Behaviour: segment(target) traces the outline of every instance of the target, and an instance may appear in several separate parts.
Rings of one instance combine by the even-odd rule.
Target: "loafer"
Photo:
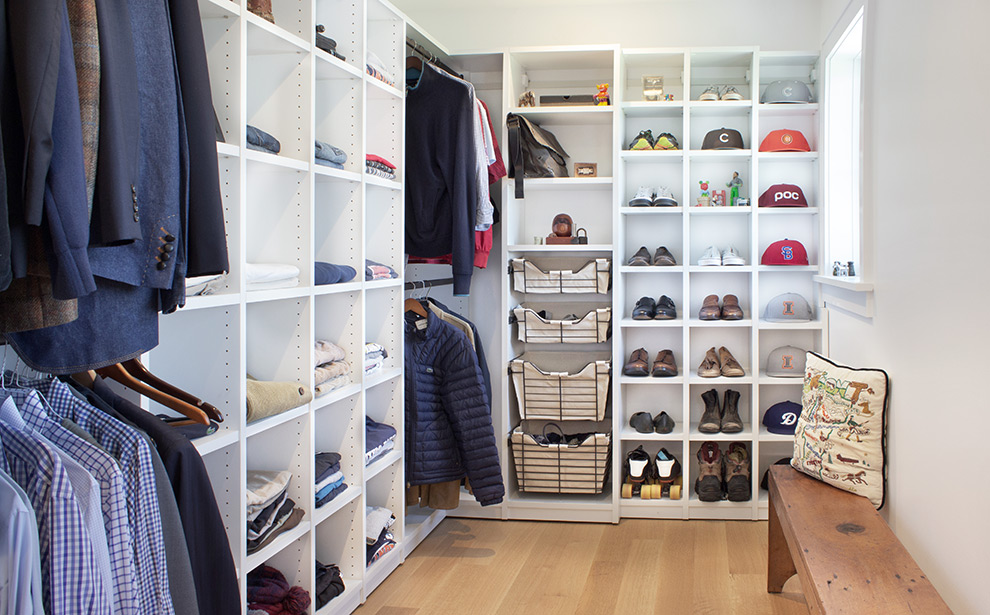
[[[723,346],[719,348],[719,358],[721,365],[721,375],[727,377],[740,377],[744,376],[744,371],[738,362],[726,348]]]
[[[658,299],[656,303],[654,319],[661,320],[668,320],[676,318],[676,309],[673,301],[668,296],[664,295]]]
[[[630,266],[649,266],[651,263],[651,258],[649,250],[643,245],[634,255],[630,257],[627,263]]]
[[[668,434],[672,432],[675,426],[675,421],[664,411],[663,411],[653,419],[653,424],[655,432],[661,434]]]
[[[628,361],[623,368],[623,375],[635,377],[645,377],[649,375],[649,371],[648,354],[643,347],[632,352]]]
[[[676,266],[676,261],[673,256],[665,246],[659,246],[657,249],[653,257],[652,265],[656,266]]]
[[[658,353],[652,367],[652,377],[669,377],[676,376],[678,372],[675,360],[671,350],[667,349]]]
[[[631,315],[633,320],[653,320],[656,312],[656,302],[650,297],[642,297],[637,301],[636,305],[633,309]]]
[[[705,321],[719,320],[721,316],[721,310],[719,306],[719,299],[717,295],[712,294],[705,297],[703,301],[703,304],[699,312],[699,319]]]
[[[723,297],[723,302],[721,310],[721,320],[739,320],[743,319],[743,312],[739,304],[738,298],[732,294],[728,294]]]
[[[721,367],[719,361],[719,357],[714,347],[711,347],[706,353],[705,357],[699,366],[697,372],[699,377],[709,378],[718,377],[721,375]]]
[[[637,412],[632,415],[629,422],[630,426],[634,428],[639,433],[653,433],[654,427],[653,417],[648,412]]]

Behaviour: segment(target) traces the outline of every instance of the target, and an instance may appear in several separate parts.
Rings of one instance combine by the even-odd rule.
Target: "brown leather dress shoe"
[[[738,298],[733,294],[728,294],[723,297],[723,304],[721,310],[721,320],[743,320],[743,312],[739,304]]]
[[[623,374],[627,376],[644,377],[649,375],[649,360],[647,352],[643,347],[632,352],[628,361],[623,368]]]
[[[714,294],[710,294],[704,298],[702,307],[699,312],[699,319],[704,321],[719,320],[721,316],[721,310],[719,306],[719,300],[718,296]]]
[[[740,377],[744,376],[744,371],[738,362],[726,348],[723,346],[719,348],[719,357],[721,365],[721,375],[727,377]]]
[[[674,356],[671,350],[667,349],[659,352],[653,364],[652,371],[652,377],[668,377],[677,376],[678,372]]]
[[[711,347],[706,353],[705,357],[699,366],[698,371],[698,376],[706,378],[720,377],[721,373],[719,358],[714,347]]]

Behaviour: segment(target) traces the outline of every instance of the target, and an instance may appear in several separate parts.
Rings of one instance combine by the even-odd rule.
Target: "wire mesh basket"
[[[570,353],[548,352],[533,352],[524,354],[511,361],[509,369],[519,408],[521,419],[574,420],[586,420],[599,421],[605,418],[609,389],[611,363],[609,353],[585,353],[575,356]]]
[[[558,439],[553,437],[556,433],[545,428],[542,435],[527,433],[520,424],[510,435],[510,442],[519,491],[524,492],[571,494],[601,494],[609,475],[611,452],[611,434],[593,432],[575,435],[560,435]],[[563,433],[557,425],[548,424],[556,427],[556,432]]]
[[[545,269],[526,258],[516,258],[511,261],[513,287],[516,292],[539,294],[572,294],[587,293],[606,294],[609,288],[610,276],[610,259],[600,258],[577,265],[577,269],[565,262],[554,262],[554,266],[559,267]]]

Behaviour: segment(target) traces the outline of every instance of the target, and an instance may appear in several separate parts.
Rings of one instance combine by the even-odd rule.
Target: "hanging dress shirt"
[[[0,612],[10,615],[35,615],[45,612],[42,600],[41,561],[37,523],[28,497],[7,473],[6,462],[2,461],[4,467],[0,473],[0,509],[7,514],[0,516],[0,578],[6,579],[6,583],[0,584]]]

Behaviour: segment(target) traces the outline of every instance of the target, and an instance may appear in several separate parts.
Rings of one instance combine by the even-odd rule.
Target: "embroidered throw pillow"
[[[885,419],[888,389],[887,373],[879,369],[856,369],[837,364],[813,352],[807,352],[801,415],[796,426],[794,452],[791,463],[794,468],[831,485],[867,498],[879,509],[884,504],[886,471],[885,464]]]

